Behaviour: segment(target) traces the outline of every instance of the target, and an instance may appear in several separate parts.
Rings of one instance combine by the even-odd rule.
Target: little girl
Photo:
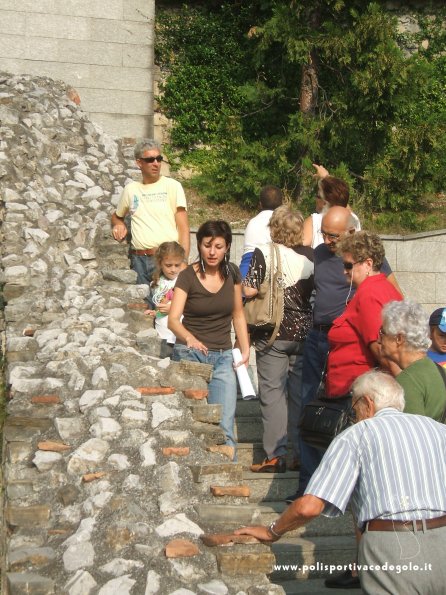
[[[157,267],[153,275],[148,298],[149,303],[153,306],[153,309],[146,310],[145,314],[155,317],[155,328],[163,342],[161,353],[161,357],[170,357],[175,343],[176,337],[167,327],[167,316],[169,312],[175,283],[179,273],[186,266],[185,261],[185,251],[176,241],[162,243],[159,247],[155,255]]]

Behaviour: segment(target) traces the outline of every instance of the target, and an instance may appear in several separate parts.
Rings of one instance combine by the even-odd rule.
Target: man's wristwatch
[[[283,535],[278,533],[275,530],[275,526],[276,522],[274,520],[269,526],[267,530],[275,540],[279,539]]]

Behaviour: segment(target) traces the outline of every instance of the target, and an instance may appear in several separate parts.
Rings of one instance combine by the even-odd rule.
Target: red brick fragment
[[[69,87],[67,90],[67,94],[68,98],[72,101],[77,105],[80,105],[81,101],[80,97],[77,91],[77,90],[72,87]]]
[[[57,395],[36,395],[31,398],[31,403],[36,404],[41,404],[50,405],[57,404],[61,403],[61,398]]]
[[[33,337],[35,333],[35,329],[31,328],[27,328],[23,330],[23,336],[28,337]]]
[[[165,548],[165,554],[167,558],[173,558],[192,557],[198,555],[200,552],[198,546],[194,543],[190,541],[183,539],[175,539],[168,543]]]
[[[223,533],[219,534],[204,534],[200,536],[200,538],[206,546],[212,547],[221,545],[244,544],[248,544],[261,543],[258,539],[252,536],[248,535],[237,535],[229,533]]]
[[[205,389],[187,389],[183,391],[183,395],[188,399],[197,400],[201,400],[207,398],[209,390]]]
[[[144,310],[148,309],[148,304],[146,303],[128,303],[127,306],[128,309],[135,310]]]
[[[162,452],[163,456],[185,456],[189,455],[190,451],[190,447],[163,447]]]
[[[105,476],[106,476],[106,472],[92,472],[94,473],[89,473],[82,476],[82,480],[86,483],[99,479]]]
[[[37,447],[38,445],[38,449],[45,451],[62,452],[68,450],[70,450],[70,446],[64,443],[52,441],[41,441],[43,442],[38,442]]]
[[[226,496],[249,497],[251,493],[249,486],[245,485],[241,485],[239,486],[211,486],[210,489],[211,492],[214,496],[219,497]]]
[[[172,387],[139,387],[135,389],[143,395],[164,395],[171,394],[175,393],[175,389]]]
[[[46,532],[50,535],[64,535],[72,531],[69,529],[50,529]]]

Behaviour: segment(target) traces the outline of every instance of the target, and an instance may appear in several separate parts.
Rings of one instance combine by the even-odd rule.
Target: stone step
[[[310,579],[330,576],[330,565],[347,567],[356,557],[356,542],[354,534],[343,536],[336,536],[292,537],[285,536],[271,545],[276,561],[275,567],[270,577],[272,581],[277,580]],[[334,568],[331,572],[335,574],[341,571]]]
[[[236,545],[229,546],[219,546],[212,549],[212,553],[215,555],[219,571],[224,575],[231,576],[240,576],[265,574],[269,574],[273,570],[275,562],[274,555],[271,551],[270,547],[262,544],[244,545]]]
[[[200,503],[195,507],[202,522],[213,527],[212,532],[227,532],[244,525],[251,525],[255,524],[268,525],[277,519],[287,506],[286,502],[271,502],[267,504],[255,503],[241,503],[238,499],[236,503]],[[318,536],[351,536],[354,532],[354,527],[352,515],[348,513],[343,516],[333,519],[321,516],[315,519],[308,525],[287,533],[287,537],[297,536],[308,538]]]
[[[265,456],[262,443],[260,440],[255,442],[239,442],[237,445],[237,450],[238,462],[244,466],[248,470],[250,465],[260,463],[264,460]],[[291,451],[291,446],[288,444],[287,467],[292,465],[294,457]]]
[[[209,494],[211,486],[231,486],[243,484],[242,475],[243,471],[242,466],[236,463],[229,462],[227,463],[223,463],[204,465],[189,465],[193,479],[196,485],[196,489],[205,494]]]
[[[242,479],[242,468],[239,464],[228,462],[229,463],[206,464],[190,465],[189,467],[191,471],[194,482],[199,483],[206,482],[209,478],[215,483],[216,478],[225,476],[229,479],[239,481]]]
[[[274,581],[274,583],[282,587],[286,595],[326,595],[331,591],[328,591],[324,584],[324,579],[320,579],[304,580]],[[337,589],[333,591],[333,595],[350,595],[353,593],[356,595],[362,595],[364,592],[360,589]]]
[[[258,417],[236,416],[235,421],[235,432],[238,442],[258,442],[262,440],[263,430],[263,425],[261,417]]]
[[[192,416],[195,421],[211,424],[219,424],[221,419],[222,411],[222,405],[218,404],[214,404],[200,403],[193,402],[191,406],[191,410]]]
[[[260,401],[257,399],[248,400],[238,399],[236,406],[236,417],[256,417],[261,419]]]
[[[288,471],[284,473],[253,473],[249,471],[244,471],[242,477],[242,482],[248,484],[251,490],[250,502],[271,501],[284,501],[285,497],[296,492],[299,476],[297,471]]]

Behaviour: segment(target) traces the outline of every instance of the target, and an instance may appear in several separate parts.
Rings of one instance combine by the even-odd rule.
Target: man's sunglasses
[[[150,164],[155,162],[156,161],[159,163],[163,161],[163,156],[161,155],[159,155],[155,157],[140,157],[137,159],[144,162]]]

